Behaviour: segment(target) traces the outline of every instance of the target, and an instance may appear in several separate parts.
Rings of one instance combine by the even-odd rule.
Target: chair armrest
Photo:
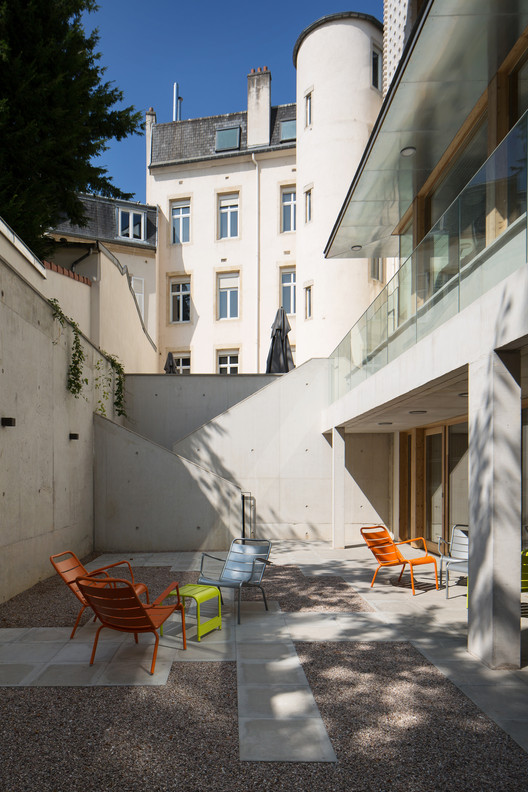
[[[160,606],[164,599],[168,597],[172,591],[176,590],[177,594],[177,605],[181,604],[179,588],[178,582],[174,581],[165,589],[163,593],[158,596],[148,607]]]
[[[111,569],[120,565],[126,564],[128,567],[131,578],[132,583],[134,584],[134,578],[131,566],[129,562],[125,560],[117,562],[108,565],[101,568],[88,573],[91,576],[103,572],[108,569]]]
[[[202,555],[200,569],[200,575],[203,571],[204,567],[204,560],[206,557],[218,561],[223,565],[225,563],[225,559],[220,558],[212,555],[208,553],[203,552]]]
[[[448,550],[449,548],[449,542],[448,542],[444,539],[441,537],[439,537],[438,540],[438,551],[440,555],[443,555],[441,548],[441,546],[442,544],[447,546]]]
[[[411,539],[397,542],[394,543],[395,545],[408,544],[415,542],[419,542],[421,541],[423,545],[423,549],[427,554],[427,548],[426,543],[424,537],[416,537]]]

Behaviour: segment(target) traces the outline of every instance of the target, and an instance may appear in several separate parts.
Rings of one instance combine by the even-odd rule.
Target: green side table
[[[214,629],[221,629],[221,601],[219,589],[214,586],[188,584],[179,588],[180,596],[185,606],[185,599],[189,598],[194,600],[196,604],[197,618],[197,638],[199,642],[202,636]],[[203,622],[200,621],[200,608],[201,604],[215,598],[217,599],[218,607],[218,615],[211,618]],[[177,597],[177,591],[175,590],[169,594]]]

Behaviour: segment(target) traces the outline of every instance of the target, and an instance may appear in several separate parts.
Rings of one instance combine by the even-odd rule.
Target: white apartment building
[[[244,112],[158,124],[153,109],[147,112],[147,202],[158,207],[159,363],[162,371],[168,352],[172,352],[180,373],[264,373],[276,309],[283,305],[291,326],[289,338],[297,365],[314,356],[328,355],[350,324],[350,316],[358,318],[378,291],[386,275],[382,260],[326,263],[322,251],[347,187],[346,175],[357,166],[382,102],[382,25],[374,17],[347,11],[324,17],[303,31],[294,47],[294,63],[297,69],[297,95],[295,104],[271,106],[271,73],[265,66],[248,74],[248,104]]]

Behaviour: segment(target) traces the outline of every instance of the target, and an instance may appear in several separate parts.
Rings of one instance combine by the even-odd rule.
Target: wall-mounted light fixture
[[[69,440],[78,440],[79,438],[79,434],[77,433],[69,433]]]
[[[4,427],[12,427],[16,426],[16,419],[12,417],[1,417],[1,426]]]

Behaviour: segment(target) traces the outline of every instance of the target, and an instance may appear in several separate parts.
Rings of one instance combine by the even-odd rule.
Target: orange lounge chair
[[[78,588],[76,581],[79,576],[87,577],[100,575],[109,576],[106,570],[111,569],[124,564],[128,566],[131,581],[138,595],[145,593],[147,603],[149,603],[149,596],[146,584],[136,584],[135,582],[130,563],[125,560],[108,565],[90,572],[85,568],[73,551],[64,551],[64,552],[50,556],[50,561],[53,566],[59,575],[82,604],[71,634],[69,639],[73,638],[82,615],[88,604]],[[105,582],[101,582],[100,586],[108,586],[108,580]]]
[[[100,632],[105,627],[122,632],[134,634],[136,643],[138,642],[138,633],[151,632],[156,636],[150,674],[154,674],[159,641],[159,635],[157,631],[166,620],[176,609],[180,610],[182,619],[183,649],[186,649],[185,620],[184,606],[180,598],[178,582],[172,582],[167,588],[153,603],[146,605],[140,601],[133,585],[127,580],[112,578],[94,578],[90,576],[77,579],[77,584],[83,596],[101,622],[95,637],[90,663],[93,664]],[[177,604],[163,607],[160,603],[175,590],[177,594]]]
[[[413,596],[415,595],[413,567],[428,564],[434,564],[436,586],[438,590],[438,580],[436,559],[428,554],[424,537],[417,537],[407,541],[394,542],[387,529],[382,525],[371,527],[362,527],[360,531],[366,543],[378,562],[378,566],[375,572],[371,583],[372,587],[380,567],[403,565],[398,582],[400,581],[406,566],[409,564]],[[406,544],[413,542],[422,542],[425,555],[413,559],[409,559],[403,556],[398,549],[398,545]]]

